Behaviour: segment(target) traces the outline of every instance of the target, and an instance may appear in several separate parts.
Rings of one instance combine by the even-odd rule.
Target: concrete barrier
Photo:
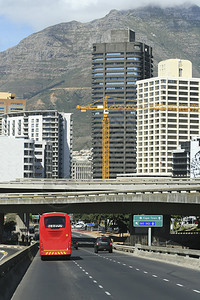
[[[38,250],[38,243],[35,243],[31,245],[7,258],[3,259],[0,263],[0,299],[3,300],[10,300],[14,292],[21,280],[33,259],[36,254]]]
[[[155,259],[169,263],[171,263],[186,267],[192,268],[200,270],[200,250],[185,249],[179,248],[160,247],[152,246],[148,246],[137,244],[136,244],[134,248],[133,246],[115,245],[113,246],[115,250],[117,250],[132,253],[136,256],[139,256],[144,258]]]

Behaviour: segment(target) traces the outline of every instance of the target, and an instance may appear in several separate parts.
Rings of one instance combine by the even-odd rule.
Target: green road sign
[[[136,227],[162,227],[163,225],[163,216],[161,215],[134,215],[133,220],[133,226]]]

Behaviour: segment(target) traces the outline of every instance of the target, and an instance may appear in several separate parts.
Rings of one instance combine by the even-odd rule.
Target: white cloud
[[[111,0],[33,0],[0,0],[0,5],[1,9],[0,14],[3,15],[12,20],[19,23],[25,23],[31,26],[36,30],[40,30],[49,26],[63,22],[68,22],[74,20],[82,22],[87,22],[99,18],[104,17],[111,9],[124,10],[134,8],[145,5],[152,4],[160,4],[158,0]],[[162,0],[162,6],[167,5],[167,6],[183,4],[186,0]],[[200,5],[200,0],[193,0],[194,4]]]

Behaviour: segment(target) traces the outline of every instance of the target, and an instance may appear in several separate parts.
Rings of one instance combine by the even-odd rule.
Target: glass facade
[[[142,43],[133,41],[121,42],[119,33],[119,39],[117,42],[93,44],[92,75],[92,95],[93,101],[99,100],[105,96],[109,96],[108,105],[117,104],[122,104],[124,105],[129,103],[136,104],[136,80],[152,77],[152,48]],[[109,170],[110,178],[116,178],[117,174],[124,173],[132,173],[136,172],[136,115],[134,111],[126,110],[115,110],[111,109],[109,112],[110,127],[109,136],[110,140],[109,145]],[[98,115],[96,110],[93,114],[92,125],[93,159],[93,178],[102,178],[102,125],[103,111],[99,110]],[[102,62],[100,71],[95,64],[97,56]],[[103,104],[100,101],[99,105]],[[111,39],[112,41],[112,32]]]

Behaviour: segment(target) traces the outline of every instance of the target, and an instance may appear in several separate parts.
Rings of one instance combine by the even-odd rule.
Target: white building
[[[141,105],[141,109],[137,109],[137,171],[138,175],[172,176],[172,151],[177,149],[178,145],[185,141],[191,140],[193,136],[200,136],[200,121],[199,114],[196,110],[188,111],[188,107],[195,105],[200,106],[200,78],[192,78],[192,63],[186,60],[171,59],[160,62],[158,66],[158,77],[137,81],[137,106]],[[169,105],[175,105],[174,109],[169,109]],[[186,106],[185,112],[179,107]]]
[[[72,158],[71,177],[72,179],[79,180],[89,180],[93,178],[92,165],[92,151],[90,150],[82,150],[80,151],[73,151]]]
[[[2,116],[2,131],[3,135],[19,137],[26,137],[39,143],[44,142],[48,142],[52,144],[52,178],[70,178],[70,167],[72,144],[72,113],[60,113],[54,110],[48,110],[46,111],[33,111],[19,112],[6,114]]]
[[[34,140],[27,139],[22,137],[0,136],[0,166],[1,164],[0,173],[0,182],[14,180],[22,178],[52,178],[52,145],[44,141],[35,143]]]
[[[51,142],[41,141],[42,142],[36,141],[38,142],[34,142],[34,146],[35,146],[34,150],[35,160],[35,171],[34,178],[52,178],[52,172],[53,168],[52,161],[53,153],[52,148],[52,144]]]
[[[34,177],[34,171],[35,173],[34,164],[34,141],[29,139],[19,138],[12,137],[0,136],[0,166],[1,164],[0,171],[0,182],[7,181],[15,180],[18,178],[29,178]]]

